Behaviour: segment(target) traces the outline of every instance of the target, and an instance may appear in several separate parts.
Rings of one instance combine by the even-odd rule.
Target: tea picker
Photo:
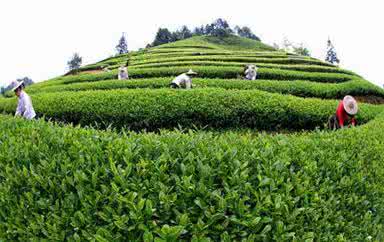
[[[125,80],[129,79],[128,71],[126,66],[123,65],[122,64],[118,70],[118,80]]]
[[[129,79],[128,70],[127,68],[129,64],[129,59],[128,59],[125,65],[121,65],[118,71],[118,80],[127,80]]]
[[[176,88],[191,89],[192,87],[192,76],[196,76],[198,74],[195,72],[191,70],[193,69],[191,69],[186,73],[184,73],[178,76],[171,82],[170,87],[172,88]]]
[[[348,127],[355,126],[357,122],[356,123],[355,115],[357,114],[358,110],[358,106],[357,102],[352,96],[348,95],[347,95],[340,101],[335,114],[330,117],[328,121],[328,125],[329,129],[338,129],[343,128],[346,126]]]
[[[250,80],[256,80],[257,76],[257,69],[258,69],[256,65],[246,65],[245,68],[244,72],[245,76],[245,79]]]
[[[21,116],[29,120],[36,118],[36,114],[32,105],[32,102],[30,97],[24,90],[24,82],[13,81],[12,84],[13,87],[12,90],[18,98],[18,103],[16,111],[15,116]]]

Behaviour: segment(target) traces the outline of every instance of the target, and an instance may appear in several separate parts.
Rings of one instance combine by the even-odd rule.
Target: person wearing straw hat
[[[356,126],[357,123],[355,117],[358,111],[358,106],[357,102],[352,96],[348,95],[344,97],[344,99],[340,101],[336,111],[336,114],[331,117],[329,121],[329,128],[334,129],[344,128],[345,126],[349,127],[354,126]]]
[[[19,82],[15,80],[12,84],[13,86],[12,91],[14,91],[16,96],[18,97],[18,103],[16,111],[15,116],[21,116],[29,120],[36,118],[36,114],[32,105],[32,103],[31,99],[27,93],[23,90],[24,88],[24,83],[23,81]]]
[[[257,69],[258,69],[256,65],[246,65],[244,70],[245,78],[245,79],[250,80],[256,80],[257,76]]]
[[[192,87],[192,76],[196,76],[198,74],[191,69],[186,73],[184,73],[178,76],[171,82],[170,87],[173,88],[178,88],[191,89]]]

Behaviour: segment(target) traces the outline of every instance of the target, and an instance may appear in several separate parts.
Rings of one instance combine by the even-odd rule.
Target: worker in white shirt
[[[128,71],[126,66],[124,65],[123,65],[119,68],[118,73],[118,80],[125,80],[129,79]]]
[[[22,82],[14,81],[13,84],[13,90],[18,98],[18,103],[16,111],[15,116],[20,116],[25,118],[26,119],[30,120],[35,118],[36,114],[32,105],[32,103],[31,99],[27,93],[23,90],[24,88],[24,84],[22,80]]]
[[[246,64],[244,73],[245,75],[245,79],[250,80],[256,80],[257,76],[257,69],[259,69],[255,66],[257,65],[247,65]]]
[[[107,73],[111,72],[111,71],[108,66],[103,66],[101,67],[104,72],[109,72]]]
[[[192,76],[194,76],[198,74],[190,69],[187,73],[184,73],[178,76],[171,82],[170,87],[172,88],[176,88],[191,89],[192,87]]]

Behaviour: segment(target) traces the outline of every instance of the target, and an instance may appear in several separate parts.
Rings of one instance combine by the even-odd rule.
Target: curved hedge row
[[[187,56],[185,57],[161,58],[157,59],[145,60],[138,62],[132,63],[132,66],[143,64],[163,63],[172,62],[195,61],[207,61],[230,62],[253,63],[258,64],[262,63],[281,64],[297,64],[318,65],[334,67],[334,65],[318,60],[312,59],[307,57],[285,58],[268,58],[246,57],[222,56]]]
[[[135,130],[147,129],[154,130],[161,128],[173,128],[179,126],[187,128],[199,127],[222,128],[254,128],[264,130],[270,130],[289,129],[293,130],[310,129],[324,126],[330,114],[334,113],[337,105],[337,101],[327,101],[316,99],[305,99],[289,96],[269,93],[256,90],[243,91],[237,90],[211,89],[207,88],[186,91],[165,89],[152,90],[147,89],[79,92],[73,93],[69,92],[40,94],[33,96],[33,103],[37,113],[56,120],[78,124],[87,125],[97,124],[102,128],[111,126],[118,128],[126,127]],[[358,117],[359,123],[364,123],[376,116],[378,112],[383,110],[383,106],[361,104]],[[0,111],[13,113],[16,107],[16,99],[5,99],[0,101]]]
[[[336,73],[340,73],[352,75],[358,76],[354,72],[346,70],[340,68],[317,65],[302,65],[296,64],[298,65],[268,64],[257,64],[257,68],[268,68],[272,69],[293,70],[298,71],[315,72]],[[185,62],[176,62],[147,64],[135,65],[134,68],[144,68],[167,67],[191,66],[221,66],[240,67],[244,67],[244,63],[234,62],[224,62],[202,61],[187,61]]]
[[[170,67],[148,68],[142,68],[138,69],[134,68],[129,68],[129,74],[130,78],[142,78],[165,77],[169,77],[176,76],[182,73],[187,72],[189,68],[193,68],[199,75],[197,76],[204,78],[212,78],[233,79],[243,75],[243,67],[235,67],[197,66],[189,66],[187,67]],[[327,82],[332,83],[349,81],[357,76],[340,73],[307,72],[301,71],[285,70],[266,68],[259,68],[258,73],[258,79],[279,80],[305,80],[317,82]],[[50,85],[59,84],[67,84],[81,82],[91,82],[112,79],[116,79],[117,75],[117,71],[113,71],[108,73],[92,74],[71,75],[52,80]]]
[[[211,87],[229,89],[235,89],[244,90],[257,89],[265,91],[292,95],[304,97],[312,97],[332,99],[340,99],[346,95],[359,96],[374,95],[372,96],[384,97],[384,90],[366,81],[358,79],[338,84],[332,84],[318,83],[306,81],[282,81],[262,80],[252,81],[233,79],[205,79],[195,78],[192,85],[196,88],[202,88]],[[168,88],[172,78],[157,78],[155,79],[139,79],[126,81],[112,80],[84,83],[79,83],[45,86],[31,86],[27,88],[27,93],[47,93],[52,92],[75,91],[100,90],[126,89],[145,88],[150,88],[154,89],[163,88]]]
[[[7,241],[83,241],[87,240],[106,241],[193,241],[307,241],[384,241],[384,168],[383,116],[363,127],[329,133],[320,132],[299,136],[240,135],[230,132],[220,134],[205,132],[163,132],[159,135],[130,133],[120,136],[113,133],[59,126],[40,121],[32,122],[0,116],[0,239]]]

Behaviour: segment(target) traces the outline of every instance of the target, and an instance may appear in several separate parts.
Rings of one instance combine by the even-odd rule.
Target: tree
[[[17,81],[19,82],[23,81],[25,86],[32,85],[34,83],[32,79],[28,77],[23,77],[25,78],[18,78]]]
[[[303,43],[294,43],[290,41],[286,38],[284,38],[283,42],[282,40],[281,48],[278,44],[274,43],[273,46],[275,49],[284,51],[297,54],[298,55],[306,56],[310,56],[310,50],[306,47],[305,47]]]
[[[255,40],[260,41],[260,38],[255,35],[251,30],[249,27],[245,26],[241,28],[242,27],[236,26],[235,29],[235,31],[239,36]]]
[[[228,22],[225,20],[220,18],[216,20],[209,26],[210,31],[209,31],[211,35],[218,37],[223,37],[227,36],[232,33],[233,33],[233,31],[229,26]]]
[[[205,34],[205,28],[203,25],[200,27],[196,27],[193,32],[193,36],[194,35],[200,36]]]
[[[186,39],[192,37],[192,33],[188,28],[188,27],[184,25],[183,27],[182,25],[182,27],[179,33],[180,33],[181,40],[182,39]]]
[[[80,57],[78,53],[74,53],[70,60],[67,62],[69,70],[71,71],[80,68],[80,67],[82,63],[82,57]]]
[[[120,39],[118,45],[114,48],[116,48],[117,52],[119,55],[128,53],[128,47],[126,37],[125,39],[125,34],[123,33]]]
[[[339,64],[340,62],[340,61],[337,56],[337,54],[333,45],[330,39],[328,39],[327,44],[327,52],[325,60],[326,61],[332,64]]]
[[[207,35],[211,35],[213,32],[213,25],[212,24],[208,24],[205,26],[204,33]]]
[[[304,56],[310,56],[310,52],[308,48],[304,47],[303,43],[298,44],[300,45],[292,45],[293,51],[296,54]]]
[[[154,39],[152,46],[157,46],[162,44],[171,43],[174,37],[171,33],[167,28],[159,28],[159,29],[155,37],[155,41]]]

